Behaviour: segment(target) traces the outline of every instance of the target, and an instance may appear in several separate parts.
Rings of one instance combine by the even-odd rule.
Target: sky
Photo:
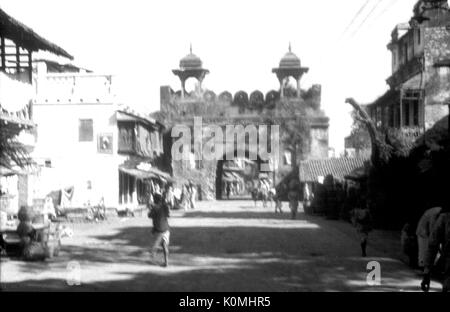
[[[347,97],[354,97],[359,103],[370,103],[387,90],[386,79],[391,74],[391,56],[386,47],[390,40],[391,32],[397,24],[409,21],[416,0],[323,0],[319,1],[305,0],[226,0],[166,0],[162,1],[136,0],[0,0],[0,7],[44,37],[62,47],[75,57],[75,64],[102,73],[115,75],[115,89],[120,101],[141,111],[149,113],[159,109],[159,89],[161,85],[170,85],[175,91],[180,89],[179,79],[172,74],[172,69],[178,68],[179,60],[189,53],[189,47],[192,43],[193,53],[199,56],[210,72],[202,85],[218,94],[225,90],[234,93],[240,90],[250,93],[255,90],[260,90],[264,93],[279,87],[276,76],[271,72],[288,50],[290,41],[292,50],[310,70],[301,80],[302,88],[307,88],[314,84],[322,84],[322,107],[330,118],[330,145],[338,154],[343,151],[345,138],[351,131],[350,105],[344,103]]]

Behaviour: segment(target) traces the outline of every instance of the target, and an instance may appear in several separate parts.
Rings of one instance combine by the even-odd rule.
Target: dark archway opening
[[[236,150],[233,160],[226,160],[225,154],[217,163],[215,188],[217,200],[226,200],[251,199],[251,190],[257,185],[259,180],[263,177],[271,178],[271,173],[265,174],[260,172],[262,160],[258,155],[257,160],[249,160],[249,153],[247,150],[244,157],[238,157]]]

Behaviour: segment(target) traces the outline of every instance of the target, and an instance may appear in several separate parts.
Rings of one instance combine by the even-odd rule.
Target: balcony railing
[[[421,56],[418,56],[413,58],[406,63],[400,66],[398,70],[394,73],[387,79],[387,83],[392,87],[394,87],[406,81],[421,71],[423,67],[422,68]]]
[[[415,140],[422,136],[424,133],[424,129],[421,127],[403,127],[399,128],[390,128],[387,130],[389,135],[399,136],[405,138],[413,140]]]

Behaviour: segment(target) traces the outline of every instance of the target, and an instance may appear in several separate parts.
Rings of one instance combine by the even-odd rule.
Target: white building
[[[105,206],[120,209],[133,209],[145,203],[146,184],[142,181],[152,178],[169,178],[169,176],[155,168],[160,166],[163,153],[162,125],[155,120],[117,104],[115,100],[111,75],[96,74],[71,65],[63,65],[46,60],[36,61],[37,76],[34,82],[36,89],[36,97],[34,101],[34,120],[37,126],[36,146],[32,156],[40,166],[39,187],[36,191],[36,197],[44,197],[51,192],[60,192],[59,204],[66,208],[81,208],[91,204],[96,205],[103,197]]]

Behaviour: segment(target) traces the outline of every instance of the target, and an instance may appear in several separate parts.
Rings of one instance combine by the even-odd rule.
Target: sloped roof
[[[48,51],[57,55],[65,57],[73,60],[73,56],[72,56],[66,51],[60,47],[37,34],[29,27],[21,23],[21,22],[10,16],[0,8],[0,25],[1,35],[18,43],[22,46],[30,50],[35,51],[41,50]]]
[[[134,119],[139,120],[145,123],[154,125],[158,125],[164,128],[164,124],[157,120],[153,118],[149,115],[135,111],[135,110],[128,106],[123,105],[119,105],[116,111],[117,115],[117,120],[127,120]]]
[[[302,161],[300,164],[300,181],[305,182],[318,182],[318,177],[325,177],[331,174],[335,179],[342,180],[348,175],[352,173],[355,169],[359,168],[364,167],[364,163],[369,160],[369,158],[363,157],[357,157],[353,158],[335,158],[314,160]]]
[[[450,67],[450,58],[448,59],[444,59],[439,61],[434,64],[435,67]]]

